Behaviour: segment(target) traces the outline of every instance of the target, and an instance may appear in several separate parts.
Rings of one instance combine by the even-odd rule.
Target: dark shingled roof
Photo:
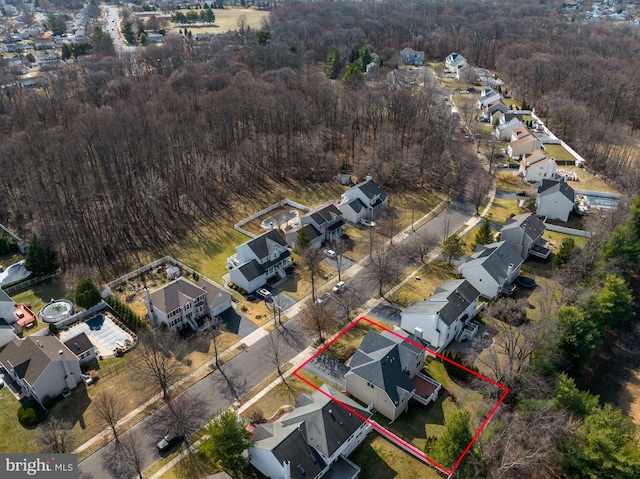
[[[291,251],[287,250],[274,260],[271,260],[260,265],[255,259],[248,262],[244,263],[237,268],[249,282],[256,278],[265,273],[268,269],[270,267],[280,262],[291,255]]]
[[[76,336],[65,341],[64,344],[77,356],[81,355],[81,354],[94,348],[93,344],[87,335],[83,331],[80,334]]]
[[[357,198],[346,204],[351,208],[351,209],[357,213],[359,213],[362,209],[366,208],[366,207],[362,201],[358,198]]]
[[[285,248],[287,247],[287,243],[278,231],[274,229],[267,232],[247,242],[248,247],[253,251],[257,258],[261,259],[271,255],[275,250],[276,245]]]
[[[507,218],[503,226],[502,230],[514,228],[524,228],[526,233],[530,238],[535,239],[539,238],[545,232],[545,225],[537,216],[532,213],[524,213],[526,214],[517,215],[510,218]]]
[[[78,361],[77,357],[62,343],[54,336],[41,336],[39,337],[29,336],[22,340],[15,340],[8,344],[0,354],[0,362],[7,370],[11,369],[12,364],[18,376],[27,380],[32,386],[51,362],[60,360],[59,351],[63,351],[65,359],[69,361]]]
[[[432,295],[427,301],[417,301],[413,303],[402,312],[406,313],[433,315],[438,314],[442,320],[447,326],[451,326],[470,305],[478,300],[480,293],[467,281],[462,279],[460,280],[451,280],[438,287]]]
[[[383,335],[373,331],[369,331],[362,341],[358,351],[353,356],[351,362],[351,372],[361,377],[370,383],[385,391],[395,405],[399,404],[400,397],[399,388],[411,393],[416,389],[408,374],[409,364],[417,359],[420,354],[415,352],[416,347],[411,345],[403,339],[390,334]]]
[[[568,185],[566,181],[559,181],[544,179],[541,183],[538,188],[538,195],[542,197],[559,191],[562,194],[573,203],[575,200],[575,192],[572,187]]]
[[[334,204],[330,204],[320,209],[312,212],[305,215],[310,217],[320,226],[324,224],[333,220],[337,216],[341,218],[342,214],[338,208]]]
[[[371,206],[375,206],[386,199],[387,195],[383,191],[374,181],[370,179],[363,182],[353,187],[358,188],[365,194],[368,199],[375,199],[376,195],[380,195],[380,200],[376,204]]]
[[[494,278],[494,280],[500,284],[504,284],[507,277],[507,272],[510,264],[513,264],[514,268],[519,268],[524,261],[511,246],[504,241],[499,242],[486,245],[478,245],[474,254],[469,261],[465,262],[459,267],[459,271],[464,275],[464,270],[468,268],[480,265]]]

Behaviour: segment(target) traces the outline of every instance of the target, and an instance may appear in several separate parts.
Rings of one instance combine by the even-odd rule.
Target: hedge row
[[[243,295],[247,295],[248,293],[246,290],[240,287],[232,282],[228,282],[228,287],[238,292]]]
[[[105,301],[112,309],[118,313],[127,324],[135,330],[141,329],[145,329],[147,325],[143,318],[142,318],[131,310],[131,308],[114,296],[110,296],[105,299]]]

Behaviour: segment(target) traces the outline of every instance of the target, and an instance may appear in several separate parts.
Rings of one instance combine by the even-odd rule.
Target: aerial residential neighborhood
[[[628,89],[640,68],[634,56],[619,62],[621,52],[634,51],[640,11],[631,3],[614,0],[599,2],[438,1],[375,2],[151,1],[122,4],[0,0],[0,167],[0,352],[0,460],[0,471],[10,472],[12,453],[33,461],[69,458],[68,477],[110,478],[368,479],[640,477],[640,390],[632,379],[637,373],[635,307],[639,255],[636,97]]]

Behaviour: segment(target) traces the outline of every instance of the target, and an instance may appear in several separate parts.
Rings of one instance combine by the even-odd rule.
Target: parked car
[[[338,293],[344,290],[346,286],[345,282],[344,281],[340,281],[333,287],[332,291],[335,293]]]
[[[525,190],[520,190],[515,194],[518,196],[524,197],[528,195],[527,191]]]
[[[81,375],[82,380],[87,386],[93,384],[93,379],[90,375],[84,374]]]
[[[330,294],[331,293],[327,292],[325,293],[316,299],[316,304],[321,304],[326,301],[330,298]]]
[[[160,455],[165,455],[179,445],[184,440],[184,436],[176,433],[166,433],[157,443],[157,448]]]
[[[375,225],[375,222],[371,220],[367,219],[363,219],[362,221],[361,219],[361,224],[365,226],[372,227],[376,226]]]
[[[323,251],[326,256],[330,258],[334,258],[336,257],[336,253],[334,250],[328,249],[323,250]]]
[[[272,293],[268,290],[265,288],[260,288],[257,292],[258,295],[262,297],[265,301],[267,301],[271,299]]]

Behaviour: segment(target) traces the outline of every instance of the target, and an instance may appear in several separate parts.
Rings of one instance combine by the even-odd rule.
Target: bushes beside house
[[[46,418],[46,412],[33,398],[29,398],[18,408],[17,413],[19,422],[25,427],[34,427]]]
[[[230,281],[229,283],[228,281],[228,287],[238,292],[244,296],[248,294],[248,292],[244,289],[240,287],[234,283]]]

